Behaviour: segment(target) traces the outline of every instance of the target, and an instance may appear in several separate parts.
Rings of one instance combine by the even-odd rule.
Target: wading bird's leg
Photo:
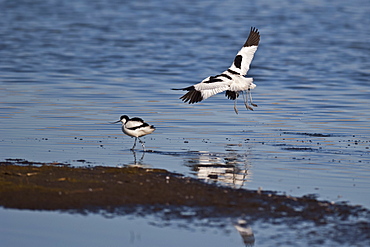
[[[252,110],[253,112],[254,109],[250,106],[248,104],[248,94],[246,91],[246,96],[244,96],[244,91],[242,91],[242,92],[244,103],[247,109]]]
[[[249,108],[247,107],[248,103],[248,95],[247,93],[245,97],[244,92],[245,91],[240,92],[242,93],[243,100],[246,107]]]
[[[136,154],[135,150],[131,149],[132,152],[134,156],[134,163],[136,166],[137,163]]]
[[[136,146],[137,137],[135,137],[135,139],[133,147],[132,146],[131,150],[134,150]]]
[[[248,89],[248,92],[251,105],[255,106],[256,108],[257,106],[257,104],[254,104],[252,98],[251,91],[252,90]]]
[[[138,138],[140,143],[141,143],[141,144],[143,148],[144,153],[146,151],[145,146],[143,140],[142,142],[140,138]]]
[[[238,110],[236,106],[237,98],[234,100],[234,110],[236,114],[238,114]]]

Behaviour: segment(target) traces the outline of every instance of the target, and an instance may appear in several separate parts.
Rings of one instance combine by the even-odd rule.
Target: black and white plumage
[[[254,110],[248,103],[248,100],[253,107],[258,105],[253,104],[250,90],[255,88],[256,86],[253,82],[253,78],[248,78],[244,77],[247,73],[250,67],[251,62],[258,47],[260,39],[260,35],[258,29],[252,27],[248,38],[243,46],[237,54],[231,66],[227,70],[220,74],[215,76],[209,76],[201,82],[192,86],[175,90],[184,90],[189,91],[179,99],[190,104],[196,103],[206,99],[218,93],[225,91],[225,96],[231,100],[235,100],[234,107],[235,112],[238,113],[236,106],[236,100],[241,93],[243,96],[245,105],[247,109]],[[246,94],[246,98],[244,98],[244,91]]]
[[[136,146],[136,142],[138,138],[140,140],[139,141],[142,145],[144,152],[145,148],[144,144],[139,137],[141,137],[150,134],[155,131],[155,127],[152,125],[150,125],[142,120],[141,118],[135,117],[130,119],[127,115],[122,115],[118,121],[112,123],[116,123],[121,122],[122,124],[122,131],[127,135],[133,137],[135,137],[135,141],[133,147],[130,149],[133,150]]]

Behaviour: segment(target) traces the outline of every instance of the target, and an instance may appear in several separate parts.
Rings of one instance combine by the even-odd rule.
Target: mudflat
[[[358,206],[353,206],[342,203],[336,204],[325,201],[316,200],[313,196],[295,197],[280,194],[270,191],[257,191],[242,189],[235,189],[205,182],[161,169],[152,169],[137,167],[105,167],[101,166],[87,167],[73,167],[67,164],[30,162],[23,160],[7,160],[0,163],[0,205],[7,208],[46,210],[57,210],[126,207],[138,205],[143,206],[157,205],[157,207],[184,206],[196,208],[205,208],[214,215],[227,216],[244,214],[258,217],[297,217],[303,219],[312,220],[323,223],[328,216],[349,217],[361,213],[369,214],[368,210]]]

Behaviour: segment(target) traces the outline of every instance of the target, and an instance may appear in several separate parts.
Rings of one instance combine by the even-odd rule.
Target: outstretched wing
[[[225,74],[215,76],[211,76],[203,80],[202,82],[186,88],[181,89],[184,90],[190,91],[189,92],[182,96],[180,99],[191,104],[199,102],[225,90],[229,89],[231,81],[231,77]]]
[[[250,33],[248,38],[245,43],[241,49],[237,54],[231,66],[228,70],[230,73],[242,75],[246,75],[250,67],[251,62],[258,47],[258,46],[260,39],[260,35],[258,29],[251,27]]]

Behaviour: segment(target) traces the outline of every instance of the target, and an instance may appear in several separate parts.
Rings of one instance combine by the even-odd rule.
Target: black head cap
[[[126,121],[130,118],[126,115],[122,115],[120,118],[120,120],[125,119],[126,119]]]

